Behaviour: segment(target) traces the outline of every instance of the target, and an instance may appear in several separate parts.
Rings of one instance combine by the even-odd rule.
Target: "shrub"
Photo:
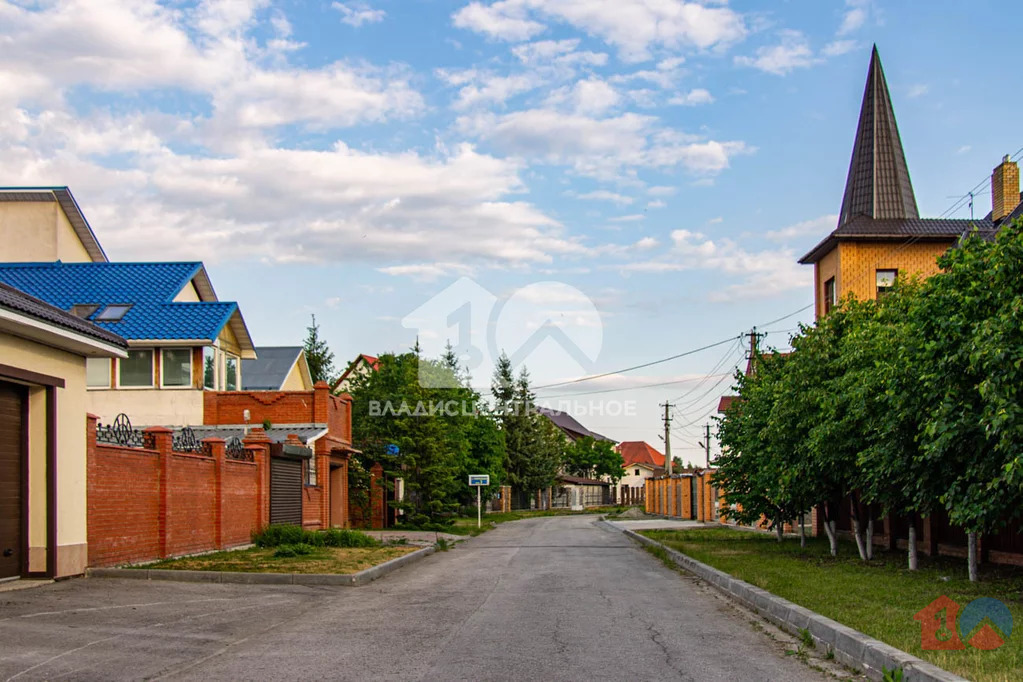
[[[299,526],[287,524],[272,524],[263,529],[262,531],[253,533],[252,540],[255,545],[262,548],[275,547],[283,545],[300,543],[305,541],[305,537],[306,531]]]
[[[315,552],[315,547],[306,543],[295,543],[293,544],[285,544],[278,547],[274,554],[274,557],[281,558],[287,558],[310,555]]]
[[[309,531],[295,525],[277,524],[268,526],[261,532],[253,534],[252,539],[253,543],[262,548],[284,547],[299,544],[311,547],[374,547],[380,544],[377,540],[366,534],[355,530],[333,528],[325,531]]]
[[[321,539],[324,545],[331,547],[374,547],[380,544],[378,541],[365,533],[355,530],[332,528],[317,534]]]

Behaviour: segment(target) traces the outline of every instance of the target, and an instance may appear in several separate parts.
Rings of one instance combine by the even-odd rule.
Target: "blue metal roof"
[[[233,302],[173,302],[174,297],[203,269],[202,262],[143,263],[0,263],[0,281],[64,310],[69,310],[76,305],[99,305],[98,309],[86,319],[128,340],[156,340],[201,339],[213,342],[239,306]],[[93,320],[109,304],[132,304],[120,321],[106,322]]]

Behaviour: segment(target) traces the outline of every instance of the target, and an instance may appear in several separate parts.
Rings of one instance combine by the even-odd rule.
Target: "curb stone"
[[[675,564],[709,583],[726,595],[748,608],[752,609],[771,622],[794,635],[799,636],[799,631],[805,629],[809,631],[816,645],[834,651],[835,658],[842,664],[862,670],[870,679],[882,680],[882,668],[902,668],[905,682],[966,682],[966,678],[955,675],[932,664],[814,612],[733,577],[651,539],[602,519],[598,523],[620,532],[644,545],[658,547],[664,550]]]
[[[434,553],[437,548],[429,546],[353,574],[309,574],[230,572],[162,569],[102,568],[89,568],[86,573],[89,578],[115,578],[145,580],[158,580],[187,582],[249,584],[278,584],[320,586],[328,585],[357,586],[366,584],[382,577],[408,564],[422,559]]]

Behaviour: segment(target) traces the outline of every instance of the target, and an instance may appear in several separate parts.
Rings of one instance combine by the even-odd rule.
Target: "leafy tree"
[[[599,441],[591,437],[585,437],[571,443],[564,449],[565,467],[566,471],[573,475],[600,479],[607,476],[613,483],[617,483],[624,475],[624,461],[620,453],[614,449],[614,444],[608,441]]]
[[[306,359],[310,370],[311,378],[314,383],[321,381],[332,382],[336,377],[336,372],[334,366],[334,355],[325,341],[319,337],[319,327],[313,314],[312,323],[307,329],[307,336],[303,343]]]

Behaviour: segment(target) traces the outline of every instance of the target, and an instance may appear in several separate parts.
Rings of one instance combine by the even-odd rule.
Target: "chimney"
[[[997,222],[1012,212],[1020,204],[1020,178],[1018,164],[1010,160],[1010,156],[1005,155],[1001,164],[992,171],[992,221]]]

